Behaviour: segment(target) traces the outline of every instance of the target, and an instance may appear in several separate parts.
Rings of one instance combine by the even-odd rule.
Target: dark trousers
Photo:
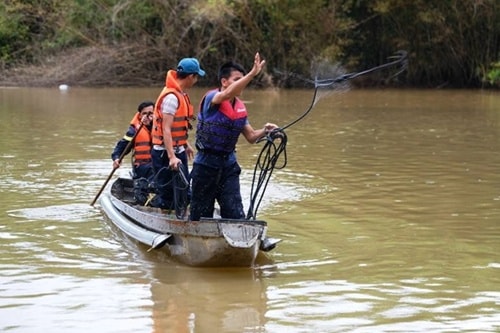
[[[241,169],[237,162],[227,165],[217,168],[209,167],[205,165],[194,163],[191,174],[192,186],[192,193],[190,211],[190,220],[196,221],[203,217],[213,217],[215,199],[219,204],[222,218],[241,219],[245,218],[240,190],[240,179]]]
[[[150,183],[152,179],[154,173],[153,172],[152,164],[150,163],[145,164],[135,165],[133,169],[134,198],[136,202],[136,204],[143,205],[148,201],[151,190]]]
[[[153,175],[153,170],[152,163],[148,163],[146,164],[142,164],[134,166],[133,169],[134,173],[133,178],[135,179],[144,178],[150,181]]]
[[[154,200],[154,206],[170,210],[175,210],[177,215],[183,215],[189,202],[189,195],[190,193],[188,163],[186,151],[175,155],[181,160],[180,171],[174,171],[169,168],[169,160],[167,152],[164,150],[158,150],[152,149],[151,153],[153,164],[153,168],[154,174],[152,183],[156,190],[158,199]],[[182,175],[178,174],[182,171]]]

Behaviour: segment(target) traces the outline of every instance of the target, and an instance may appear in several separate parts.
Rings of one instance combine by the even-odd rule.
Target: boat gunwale
[[[120,178],[112,184],[113,185],[109,194],[113,206],[130,220],[130,222],[149,230],[160,233],[197,236],[216,237],[221,237],[224,235],[223,230],[226,225],[232,227],[236,226],[242,229],[249,230],[258,229],[260,240],[266,236],[267,228],[267,222],[260,220],[227,219],[221,218],[203,218],[198,221],[185,220],[176,218],[174,214],[167,214],[158,208],[137,205],[126,201],[122,195],[121,197],[117,194],[126,192],[124,183],[132,179]],[[252,234],[256,234],[253,230]]]

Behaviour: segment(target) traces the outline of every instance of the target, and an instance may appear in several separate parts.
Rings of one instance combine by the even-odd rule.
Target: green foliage
[[[7,6],[7,3],[0,3],[0,64],[4,66],[13,62],[24,53],[23,51],[29,43],[30,39],[28,26],[23,24],[23,16],[18,12],[12,8]]]
[[[4,0],[0,5],[0,67],[9,67],[21,63],[35,63],[46,56],[77,47],[106,47],[147,49],[150,57],[143,59],[145,70],[161,73],[175,65],[178,59],[185,56],[197,56],[207,70],[210,77],[214,77],[218,66],[223,60],[234,59],[248,66],[255,51],[260,51],[269,64],[268,71],[277,68],[283,71],[293,71],[307,76],[312,62],[319,58],[341,63],[349,70],[361,70],[381,63],[398,50],[403,49],[409,52],[410,64],[407,80],[408,84],[422,86],[474,87],[483,85],[486,77],[489,82],[498,82],[498,63],[500,51],[500,2],[496,0],[449,0],[445,1],[425,0],[344,0],[336,1],[314,0],[41,0],[34,1],[18,0]]]
[[[487,80],[488,83],[493,86],[500,87],[500,60],[499,62],[493,63],[491,64],[491,68],[488,72],[486,76]]]
[[[357,2],[353,13],[355,21],[360,23],[360,37],[351,50],[362,55],[362,61],[367,62],[377,60],[369,50],[378,51],[381,57],[392,49],[404,49],[410,52],[410,68],[408,77],[415,83],[426,86],[445,86],[456,87],[481,85],[481,78],[476,69],[497,59],[499,53],[500,21],[500,3],[496,0],[456,0],[444,1],[422,0],[409,1],[401,0],[379,0],[371,2]]]

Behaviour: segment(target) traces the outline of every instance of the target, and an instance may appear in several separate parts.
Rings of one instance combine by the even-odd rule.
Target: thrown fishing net
[[[394,77],[406,70],[408,64],[406,51],[398,51],[394,56],[390,57],[391,61],[381,65],[359,72],[348,73],[343,67],[338,64],[333,64],[325,60],[319,60],[312,63],[311,68],[311,78],[306,78],[294,73],[275,70],[275,73],[281,76],[286,80],[300,80],[305,86],[314,87],[311,104],[302,115],[290,123],[269,133],[262,139],[265,143],[255,165],[251,191],[249,208],[246,219],[256,219],[258,209],[262,200],[267,186],[274,169],[280,169],[285,167],[287,163],[286,149],[287,139],[285,130],[298,122],[308,114],[320,100],[334,93],[344,92],[350,89],[349,81],[354,78],[372,73],[377,71],[397,69],[396,73],[390,76]],[[278,165],[278,161],[282,153],[284,157]]]
[[[350,90],[350,80],[365,75],[375,72],[385,70],[398,70],[394,73],[387,76],[392,78],[405,71],[408,65],[407,55],[407,51],[399,51],[394,55],[388,58],[393,61],[362,71],[349,73],[338,63],[334,64],[326,60],[322,59],[313,62],[311,66],[311,78],[306,78],[295,73],[278,71],[280,70],[275,70],[275,73],[281,76],[286,80],[298,80],[303,82],[305,86],[314,87],[312,99],[310,106],[301,116],[287,125],[280,128],[283,130],[292,126],[305,117],[314,107],[320,100],[334,93],[344,92]]]
[[[314,62],[311,66],[311,77],[315,79],[309,82],[317,89],[312,102],[312,108],[322,99],[335,93],[340,93],[345,92],[351,89],[350,81],[346,80],[334,81],[329,84],[319,84],[322,82],[328,82],[333,78],[342,77],[347,74],[347,70],[338,63],[333,64],[327,60],[321,59]]]
[[[306,78],[295,73],[290,72],[286,74],[275,69],[275,72],[281,75],[285,75],[285,80],[299,80],[305,88],[315,87],[311,103],[308,109],[299,117],[290,123],[280,128],[283,130],[287,129],[301,120],[309,113],[320,100],[335,93],[345,92],[351,89],[350,84],[348,80],[341,80],[335,81],[334,78],[344,77],[347,72],[339,63],[332,63],[324,59],[319,59],[311,63],[311,78]]]

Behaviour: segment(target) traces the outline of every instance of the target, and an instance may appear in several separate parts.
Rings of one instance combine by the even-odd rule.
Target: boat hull
[[[253,266],[259,252],[272,250],[280,240],[267,238],[267,223],[263,221],[222,219],[203,219],[199,221],[190,221],[176,218],[174,214],[155,208],[140,206],[133,203],[132,181],[129,179],[119,178],[112,186],[110,190],[104,193],[99,201],[102,210],[111,222],[128,236],[154,249],[165,251],[171,257],[181,263],[191,266]]]

